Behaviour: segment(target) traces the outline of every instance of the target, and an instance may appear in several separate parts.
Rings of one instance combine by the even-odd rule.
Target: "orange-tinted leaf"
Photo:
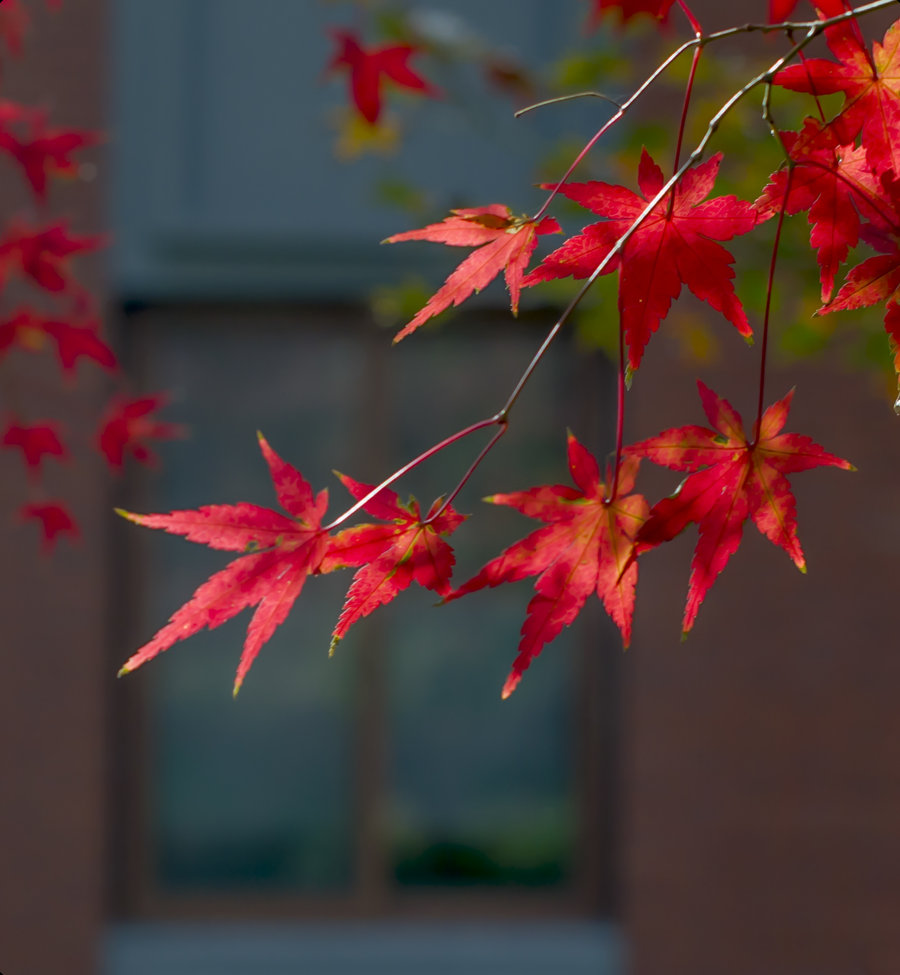
[[[395,337],[395,343],[414,331],[430,318],[452,306],[458,305],[473,293],[481,290],[503,270],[510,295],[512,313],[517,314],[524,271],[536,246],[538,235],[560,231],[557,220],[546,218],[537,223],[527,218],[515,218],[507,207],[495,204],[484,207],[454,210],[440,223],[394,235],[386,239],[386,243],[414,240],[426,240],[458,246],[474,246],[478,248],[465,258],[423,308]]]
[[[656,503],[637,535],[636,552],[643,552],[675,537],[690,523],[698,524],[699,540],[695,550],[683,626],[685,635],[691,628],[707,591],[740,545],[744,521],[751,517],[761,533],[784,550],[802,572],[807,568],[796,530],[796,508],[787,475],[822,465],[853,469],[849,462],[827,452],[806,436],[780,433],[787,419],[792,392],[764,411],[757,440],[747,439],[741,418],[731,405],[698,381],[703,408],[714,429],[693,426],[672,429],[627,448],[630,456],[645,458],[677,470],[692,471],[673,496]]]
[[[577,488],[562,485],[537,487],[523,492],[495,495],[485,500],[512,507],[547,524],[505,550],[446,598],[454,599],[477,590],[537,575],[536,594],[529,603],[517,657],[503,690],[504,698],[513,692],[525,670],[546,645],[576,618],[590,593],[595,591],[621,632],[625,647],[629,645],[637,579],[637,565],[632,556],[635,537],[649,510],[644,497],[632,493],[638,465],[637,458],[626,459],[619,472],[618,487],[614,500],[607,500],[607,484],[601,481],[599,468],[593,456],[570,433],[568,441],[569,470]]]
[[[283,461],[260,435],[260,445],[281,504],[292,517],[250,504],[204,506],[195,511],[175,511],[168,514],[144,515],[120,512],[125,518],[147,527],[158,528],[217,549],[247,552],[199,587],[192,597],[152,639],[127,660],[119,675],[128,673],[185,638],[206,627],[213,629],[249,607],[256,607],[248,629],[235,680],[235,695],[264,643],[287,616],[309,574],[317,572],[327,548],[327,534],[319,527],[327,505],[327,491],[320,492],[317,496],[295,468]]]

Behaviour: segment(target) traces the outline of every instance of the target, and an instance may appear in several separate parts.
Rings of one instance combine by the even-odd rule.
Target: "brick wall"
[[[50,489],[65,494],[78,518],[85,540],[75,549],[64,540],[52,560],[40,556],[35,527],[16,524],[10,512],[25,499],[26,486],[20,457],[7,450],[0,452],[0,550],[3,554],[0,599],[2,677],[0,681],[0,837],[0,969],[7,975],[88,975],[92,972],[103,899],[103,769],[104,697],[112,677],[105,660],[105,526],[109,511],[108,478],[98,458],[85,453],[50,474]],[[3,51],[3,94],[29,104],[49,107],[55,124],[103,128],[106,96],[104,77],[106,13],[102,0],[81,0],[64,4],[60,14],[50,17],[41,3],[27,3],[35,21],[22,62],[11,62]],[[54,188],[50,212],[66,216],[79,233],[104,228],[101,199],[109,177],[104,169],[93,184],[79,182]],[[90,436],[101,391],[86,370],[79,378],[79,392],[47,400],[47,411],[66,411],[63,420],[71,441]],[[3,159],[4,176],[0,192],[0,214],[25,212],[30,205],[19,172]],[[80,263],[81,278],[102,298],[102,259]],[[46,382],[58,389],[55,365],[46,373],[37,357],[25,381]]]
[[[900,970],[900,715],[900,656],[896,651],[894,585],[900,528],[900,421],[891,410],[889,391],[874,388],[867,375],[814,363],[770,376],[767,403],[798,385],[788,429],[803,432],[858,466],[856,474],[825,468],[795,475],[799,531],[810,569],[807,577],[749,524],[743,544],[709,594],[688,641],[679,644],[680,622],[696,530],[643,560],[634,644],[626,659],[624,863],[626,913],[636,975],[889,975]],[[636,383],[634,434],[641,438],[675,423],[704,422],[693,380],[698,375],[747,415],[754,412],[753,354],[736,357],[746,369],[682,367],[658,345]],[[668,489],[675,485],[678,474],[667,472]]]

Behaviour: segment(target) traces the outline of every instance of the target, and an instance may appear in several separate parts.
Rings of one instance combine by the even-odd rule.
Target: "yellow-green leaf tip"
[[[120,678],[131,672],[130,668],[126,664],[119,669],[117,674],[117,678]]]
[[[328,653],[329,658],[333,656],[336,648],[340,642],[342,638],[335,636],[331,640],[329,648]]]

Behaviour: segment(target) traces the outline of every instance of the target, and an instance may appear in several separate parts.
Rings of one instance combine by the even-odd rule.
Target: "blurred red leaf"
[[[45,332],[55,340],[59,362],[64,373],[73,373],[78,359],[85,358],[92,360],[107,370],[117,369],[117,359],[111,348],[103,341],[99,334],[99,323],[94,321],[81,325],[75,325],[64,321],[46,320],[43,324]]]
[[[2,438],[2,446],[20,449],[30,473],[38,475],[44,456],[54,456],[62,460],[68,456],[65,446],[59,438],[56,424],[48,422],[26,426],[12,421],[7,427]]]
[[[44,327],[45,319],[31,308],[19,308],[5,321],[0,324],[0,361],[15,346],[31,352],[39,352],[47,346],[47,335]]]
[[[362,46],[357,36],[351,31],[336,28],[332,33],[340,48],[327,66],[327,70],[348,69],[350,76],[350,90],[353,103],[360,115],[373,126],[379,120],[382,108],[382,84],[387,81],[403,88],[433,97],[439,97],[439,91],[410,68],[407,63],[410,57],[419,50],[410,44],[384,45],[367,49]]]
[[[0,130],[0,149],[6,151],[22,166],[25,175],[37,199],[42,202],[46,200],[48,176],[53,175],[74,176],[77,172],[77,164],[72,158],[73,153],[97,143],[100,137],[97,133],[74,129],[47,128],[46,112],[33,112],[28,117],[28,134],[20,135],[7,126]]]
[[[69,535],[75,538],[80,537],[80,532],[77,524],[66,507],[62,502],[48,502],[44,503],[28,503],[22,506],[19,511],[20,517],[24,520],[36,521],[41,525],[42,539],[42,546],[45,552],[50,553],[55,546],[58,536],[63,535]]]
[[[7,228],[0,244],[0,286],[4,285],[13,271],[17,272],[30,279],[43,289],[55,293],[65,291],[72,283],[66,262],[75,256],[97,250],[106,244],[106,235],[75,235],[69,233],[66,223],[62,221],[42,228],[32,228],[21,221],[13,221]]]
[[[0,38],[5,44],[10,54],[17,57],[21,55],[23,48],[24,37],[28,29],[31,19],[26,8],[21,0],[4,0],[0,5]]]
[[[150,465],[155,464],[155,456],[146,444],[146,440],[166,440],[184,436],[184,427],[178,424],[156,420],[151,414],[165,405],[167,401],[164,395],[156,394],[132,399],[124,399],[120,396],[114,397],[101,421],[98,437],[98,447],[113,469],[120,470],[124,463],[125,456],[130,453],[139,462]]]

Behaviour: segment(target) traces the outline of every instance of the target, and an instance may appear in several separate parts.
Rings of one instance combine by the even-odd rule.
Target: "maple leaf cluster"
[[[813,59],[780,70],[773,80],[786,89],[819,97],[830,93],[844,96],[839,112],[831,120],[807,119],[802,133],[780,133],[796,177],[789,186],[783,172],[775,175],[759,201],[769,211],[783,201],[789,212],[809,211],[811,245],[817,250],[822,286],[822,314],[883,304],[884,326],[894,351],[895,369],[900,377],[900,150],[900,20],[888,28],[881,43],[875,42],[870,52],[854,20],[826,28],[826,41],[835,60]],[[880,253],[852,267],[836,296],[832,297],[836,270],[861,238]]]
[[[99,133],[52,126],[47,110],[29,107],[7,97],[0,97],[0,153],[21,173],[32,200],[32,214],[11,216],[0,235],[0,404],[0,447],[19,452],[26,469],[31,498],[18,509],[19,519],[38,524],[46,551],[52,550],[59,536],[79,537],[79,528],[65,501],[50,494],[43,483],[46,462],[68,462],[72,455],[64,422],[46,415],[31,391],[22,374],[23,355],[47,355],[56,358],[64,387],[73,387],[82,360],[95,365],[122,382],[117,357],[103,335],[101,321],[88,291],[80,284],[71,267],[71,261],[106,246],[106,235],[73,233],[67,221],[54,218],[48,213],[51,180],[78,178],[81,152],[100,142]],[[114,470],[120,468],[127,452],[146,462],[151,458],[145,440],[176,435],[176,426],[152,421],[149,414],[163,403],[160,397],[131,398],[118,391],[99,416],[93,443]],[[23,0],[5,0],[0,7],[0,38],[11,56],[20,57],[32,18]],[[48,0],[47,7],[58,10],[61,0]]]
[[[767,225],[775,228],[768,298],[784,219],[805,212],[819,273],[820,314],[883,304],[884,324],[900,376],[900,19],[869,49],[846,0],[820,0],[813,6],[833,59],[805,57],[759,76],[782,90],[810,96],[810,114],[795,131],[775,129],[785,162],[766,179],[755,201],[713,193],[724,156],[703,154],[719,118],[687,162],[668,171],[644,148],[635,175],[636,189],[599,180],[571,181],[571,170],[557,183],[543,185],[550,197],[535,215],[517,216],[505,203],[456,208],[440,221],[389,236],[386,243],[422,241],[472,249],[394,339],[399,341],[503,275],[514,315],[523,290],[568,277],[589,284],[602,275],[616,275],[620,343],[618,436],[614,456],[605,467],[570,433],[566,450],[571,484],[540,485],[487,498],[543,523],[459,585],[452,582],[453,552],[447,539],[464,521],[451,505],[470,475],[424,516],[414,500],[404,506],[388,485],[442,448],[492,423],[500,430],[475,465],[502,435],[519,392],[578,300],[559,319],[502,410],[431,448],[375,488],[338,475],[356,503],[329,525],[322,525],[327,500],[260,440],[285,515],[245,503],[155,515],[125,514],[135,522],[243,555],[208,581],[122,669],[129,671],[204,626],[215,627],[245,608],[255,606],[237,675],[236,690],[263,643],[285,617],[308,577],[350,566],[356,570],[332,636],[332,650],[356,622],[416,582],[448,602],[499,585],[534,579],[517,652],[502,694],[509,695],[542,648],[573,622],[593,591],[629,646],[640,559],[693,525],[697,533],[682,624],[683,635],[692,629],[709,590],[739,547],[748,521],[805,572],[790,476],[819,467],[854,468],[802,433],[785,432],[793,391],[764,408],[769,301],[763,318],[757,413],[747,424],[725,397],[698,381],[701,405],[710,426],[679,425],[630,445],[623,440],[627,376],[634,376],[684,287],[750,341],[755,332],[739,295],[735,258],[724,244]],[[381,84],[387,80],[427,94],[428,85],[405,65],[414,50],[405,46],[366,50],[348,32],[339,32],[340,51],[330,66],[350,71],[352,98],[362,116],[375,123],[381,110]],[[673,1],[593,0],[588,21],[592,29],[612,9],[623,23],[643,13],[663,25],[676,7]],[[590,213],[582,226],[528,270],[542,236],[563,230],[548,210],[559,195]],[[643,460],[680,472],[685,478],[671,495],[651,504],[636,488]],[[770,22],[778,25],[795,14],[798,0],[770,0]],[[839,279],[855,248],[864,244],[876,251]],[[378,521],[336,529],[360,509]],[[843,96],[832,117],[826,116],[821,97]],[[701,31],[686,3],[678,2],[699,37]],[[796,27],[780,27],[792,44]]]
[[[191,599],[172,616],[168,624],[127,660],[119,674],[130,672],[174,644],[206,627],[213,629],[248,607],[254,606],[234,684],[235,695],[264,643],[288,614],[309,576],[323,574],[348,566],[359,567],[352,580],[342,612],[332,634],[331,651],[353,625],[415,582],[441,596],[449,595],[454,555],[443,537],[455,531],[464,518],[439,500],[424,519],[415,500],[405,504],[387,487],[379,491],[341,474],[340,480],[366,513],[380,521],[353,526],[333,534],[321,524],[329,501],[327,489],[316,494],[296,468],[281,459],[260,434],[260,445],[283,513],[246,503],[204,506],[196,510],[144,515],[121,511],[125,518],[147,527],[161,529],[215,549],[244,553],[198,588]]]

